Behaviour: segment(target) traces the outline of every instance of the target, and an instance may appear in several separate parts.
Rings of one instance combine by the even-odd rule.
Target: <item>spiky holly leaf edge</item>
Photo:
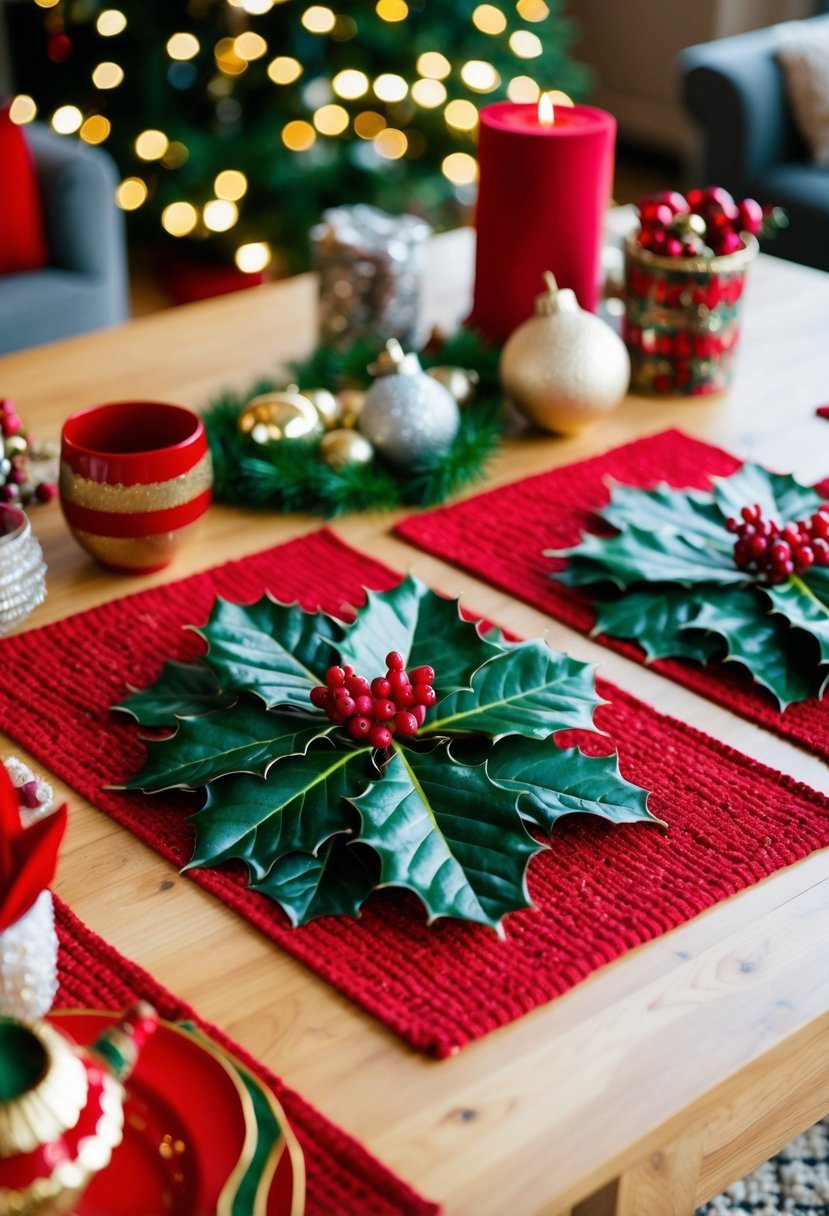
[[[376,887],[401,885],[417,893],[431,921],[448,915],[484,924],[501,934],[504,915],[528,904],[526,865],[544,845],[529,832],[549,834],[557,817],[578,812],[597,814],[616,822],[657,822],[647,809],[647,793],[627,782],[614,764],[558,749],[551,735],[564,728],[592,729],[597,697],[593,667],[553,651],[540,639],[514,644],[462,615],[458,601],[444,599],[410,576],[386,592],[366,592],[366,604],[352,624],[265,596],[248,606],[217,599],[207,624],[196,631],[206,642],[207,654],[191,664],[166,663],[156,684],[117,706],[148,726],[175,728],[171,736],[148,739],[146,764],[123,788],[146,790],[208,788],[204,807],[191,817],[197,833],[191,866],[212,866],[234,858],[247,864],[251,887],[278,901],[294,925],[325,914],[356,914]],[[400,649],[414,666],[427,661],[436,645],[447,678],[436,676],[440,699],[415,741],[396,739],[385,754],[344,739],[307,698],[329,664],[376,663],[387,649]],[[457,756],[450,747],[453,738],[497,753],[498,775],[490,773],[486,755]],[[559,790],[542,784],[545,771],[561,784],[561,757],[572,753],[577,776]],[[531,787],[523,778],[524,751],[513,744],[522,740],[533,750],[535,780]],[[487,858],[486,866],[474,862],[479,849]]]

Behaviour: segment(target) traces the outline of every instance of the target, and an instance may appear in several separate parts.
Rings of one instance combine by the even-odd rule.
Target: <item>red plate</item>
[[[168,1216],[206,1216],[230,1210],[222,1201],[222,1191],[235,1192],[235,1184],[249,1165],[258,1138],[251,1100],[236,1073],[220,1058],[177,1027],[163,1022],[147,1043],[127,1087],[124,1140],[113,1154],[111,1165],[95,1178],[75,1211],[77,1216],[146,1216],[152,1212]],[[120,1015],[87,1011],[61,1011],[52,1015],[58,1026],[81,1044],[89,1044]],[[268,1203],[268,1216],[279,1215]]]

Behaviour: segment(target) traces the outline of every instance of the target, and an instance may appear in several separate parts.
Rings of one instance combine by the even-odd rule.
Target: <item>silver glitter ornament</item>
[[[378,378],[367,393],[357,424],[360,431],[373,445],[381,456],[400,469],[409,469],[423,459],[441,454],[450,447],[457,434],[460,422],[458,404],[445,387],[424,373],[416,355],[404,353],[399,343],[392,338],[377,361],[368,370]]]

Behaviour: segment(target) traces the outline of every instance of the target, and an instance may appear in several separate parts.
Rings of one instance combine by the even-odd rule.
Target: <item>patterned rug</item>
[[[782,1213],[794,1216],[829,1216],[829,1118],[816,1124],[790,1143],[785,1149],[699,1209],[696,1216],[777,1216]]]

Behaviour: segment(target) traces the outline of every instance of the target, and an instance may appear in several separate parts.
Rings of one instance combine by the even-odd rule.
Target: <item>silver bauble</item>
[[[536,314],[513,332],[503,348],[500,366],[501,383],[507,396],[528,419],[540,427],[564,435],[575,435],[619,406],[627,391],[630,379],[630,360],[624,343],[604,321],[579,307],[574,294],[566,289],[559,291],[549,275],[548,291],[536,300]]]
[[[415,355],[404,354],[397,341],[391,340],[375,365],[371,369],[378,377],[367,393],[357,424],[359,430],[373,445],[380,455],[400,469],[408,469],[423,459],[440,454],[450,447],[458,432],[460,417],[457,403],[447,389],[423,372]]]

